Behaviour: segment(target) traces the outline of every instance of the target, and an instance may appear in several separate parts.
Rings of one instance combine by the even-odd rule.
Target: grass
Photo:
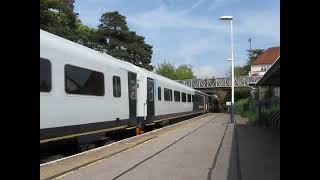
[[[246,112],[242,112],[244,113],[240,115],[249,119],[249,123],[253,125],[256,125],[258,121],[258,118],[255,112],[253,111],[244,111]]]
[[[259,121],[264,122],[274,113],[280,110],[280,108],[278,107],[270,107],[272,108],[262,110],[261,112],[261,116]]]
[[[249,100],[248,98],[244,99],[241,99],[236,102],[235,101],[236,112],[242,116],[243,117],[245,117],[249,119],[249,123],[253,125],[255,125],[260,124],[264,122],[275,112],[280,110],[279,107],[272,107],[267,109],[263,109],[261,110],[260,119],[255,111],[256,110],[249,111],[245,111],[244,108],[244,104],[247,104]]]

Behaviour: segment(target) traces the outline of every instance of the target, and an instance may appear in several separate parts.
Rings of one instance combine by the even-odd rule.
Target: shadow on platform
[[[276,180],[280,179],[280,133],[274,132],[271,129],[257,126],[255,127],[247,124],[243,118],[237,118],[241,120],[235,126],[232,143],[231,153],[229,162],[228,175],[227,180]]]

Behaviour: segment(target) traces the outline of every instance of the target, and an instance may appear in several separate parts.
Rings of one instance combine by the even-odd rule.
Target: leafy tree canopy
[[[78,40],[77,39],[76,31],[76,27],[77,15],[79,14],[73,12],[74,6],[73,7],[74,1],[75,0],[40,0],[40,28],[44,30],[65,38],[74,41]]]
[[[180,80],[196,78],[192,69],[192,66],[190,65],[183,64],[177,67],[172,63],[166,61],[162,63],[157,65],[156,69],[155,67],[155,72],[170,79],[176,80]]]
[[[235,66],[234,68],[234,72],[235,76],[246,76],[248,75],[248,71],[243,67],[239,66]],[[230,77],[231,75],[231,70],[230,67],[226,74],[227,77]]]
[[[96,50],[104,52],[114,57],[134,64],[148,70],[153,70],[153,66],[151,65],[152,53],[152,46],[146,43],[144,37],[136,34],[134,31],[130,31],[127,25],[126,17],[120,14],[116,11],[102,14],[98,28],[91,28],[83,24],[79,18],[77,13],[74,12],[74,0],[40,0],[40,29],[44,30]]]
[[[130,31],[127,25],[126,18],[120,14],[116,11],[114,12],[108,12],[103,14],[100,19],[100,24],[96,34],[96,38],[98,42],[101,46],[100,50],[107,53],[112,56],[132,63],[140,67],[145,68],[149,70],[153,70],[153,66],[151,64],[150,65],[153,51],[152,50],[152,46],[145,43],[145,37],[137,35],[134,31]]]
[[[178,68],[176,68],[177,79],[180,80],[188,79],[192,79],[195,78],[193,70],[191,65],[181,64],[183,65],[178,66]]]
[[[251,68],[251,65],[255,59],[258,59],[256,58],[264,52],[264,50],[262,49],[254,49],[250,50],[246,50],[248,51],[248,59],[246,65],[243,67],[247,73],[248,74]]]

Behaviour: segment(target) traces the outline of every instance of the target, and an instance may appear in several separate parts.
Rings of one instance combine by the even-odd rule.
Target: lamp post
[[[225,21],[230,21],[231,25],[231,73],[232,71],[231,80],[231,92],[232,90],[231,97],[232,95],[231,104],[231,123],[234,123],[234,65],[233,48],[233,16],[222,16],[218,19]]]

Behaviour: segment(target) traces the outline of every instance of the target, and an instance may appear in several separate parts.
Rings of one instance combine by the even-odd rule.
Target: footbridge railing
[[[209,79],[195,79],[179,80],[177,81],[187,86],[194,88],[222,88],[231,87],[231,78],[213,78]],[[262,76],[238,76],[240,77],[235,77],[235,87],[243,87],[253,85],[255,85],[259,80]]]

